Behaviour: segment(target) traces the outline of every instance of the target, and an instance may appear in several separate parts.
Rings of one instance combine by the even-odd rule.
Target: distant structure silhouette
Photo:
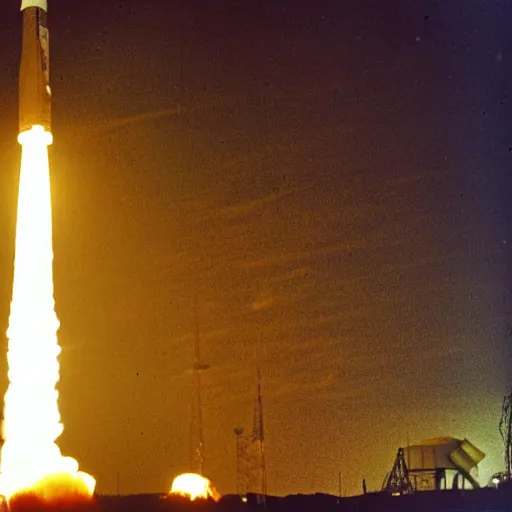
[[[386,477],[383,486],[383,490],[391,494],[409,494],[413,492],[436,491],[454,489],[479,488],[481,484],[476,480],[478,464],[485,458],[485,453],[480,450],[467,439],[459,439],[451,437],[438,437],[423,440],[419,444],[409,445],[399,448],[392,468]]]
[[[404,449],[399,447],[393,467],[387,478],[384,486],[384,490],[394,495],[400,494],[398,495],[410,494],[414,491],[409,477],[409,473],[404,454]]]
[[[203,364],[201,360],[200,349],[199,319],[198,304],[197,297],[195,297],[193,306],[194,318],[194,344],[193,377],[191,411],[190,436],[190,471],[196,473],[203,475],[204,469],[204,448],[203,425],[202,409],[201,386],[201,372],[209,368],[209,365]]]
[[[234,429],[234,433],[236,437],[236,480],[237,494],[240,496],[246,496],[249,491],[250,483],[251,464],[249,447],[252,441],[252,436],[244,435],[244,428],[239,426]]]
[[[261,490],[261,494],[263,498],[267,495],[267,483],[266,470],[264,446],[264,433],[263,410],[261,387],[261,373],[258,367],[257,374],[257,397],[255,401],[254,411],[253,434],[253,442],[257,444],[260,462]]]
[[[263,406],[261,386],[261,373],[258,367],[257,376],[257,394],[254,405],[253,428],[252,433],[245,436],[243,427],[238,427],[233,430],[236,437],[236,456],[237,478],[237,493],[242,496],[251,493],[257,495],[259,500],[262,504],[266,504],[267,488],[267,481],[264,446],[264,433]]]
[[[512,476],[512,389],[510,389],[503,399],[502,413],[499,425],[499,431],[503,440],[504,444],[505,474],[506,480],[510,481]]]

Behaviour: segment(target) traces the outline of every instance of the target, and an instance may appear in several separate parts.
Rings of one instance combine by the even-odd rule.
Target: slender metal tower
[[[243,464],[246,456],[245,452],[246,446],[246,438],[243,436],[244,432],[244,428],[239,426],[234,429],[234,433],[236,437],[236,482],[237,494],[241,496],[246,494],[247,490],[247,479],[246,475],[244,471]]]
[[[203,425],[202,409],[201,388],[201,372],[209,368],[209,365],[201,363],[200,346],[199,323],[198,302],[196,297],[193,304],[194,316],[194,346],[193,375],[191,411],[190,436],[190,471],[196,473],[203,475],[204,467],[204,448]]]
[[[260,463],[261,487],[261,494],[264,499],[267,494],[267,484],[264,447],[264,433],[263,412],[263,408],[261,388],[261,373],[258,367],[257,376],[258,379],[257,384],[257,397],[255,401],[254,412],[253,435],[253,441],[257,444],[259,453]]]
[[[503,441],[504,445],[505,479],[510,482],[512,479],[512,388],[511,386],[503,398],[502,409],[502,413],[499,424],[499,431]],[[512,342],[512,324],[510,323],[506,327],[505,344],[507,346],[511,346],[509,342]],[[505,294],[505,308],[510,318],[511,309],[511,305],[509,304],[510,294]]]
[[[505,474],[506,478],[509,482],[512,478],[512,390],[511,388],[504,398],[502,408],[502,413],[499,425],[499,430],[504,443]]]

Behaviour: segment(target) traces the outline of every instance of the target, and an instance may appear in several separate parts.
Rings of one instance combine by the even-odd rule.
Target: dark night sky
[[[511,2],[503,0],[288,1],[203,1],[151,0],[77,2],[50,0],[54,137],[51,155],[53,192],[56,306],[61,322],[61,409],[65,430],[59,445],[97,479],[100,492],[115,492],[118,470],[122,493],[165,491],[176,474],[187,470],[192,346],[192,300],[199,296],[203,356],[212,366],[204,375],[206,471],[222,492],[235,491],[234,426],[251,426],[257,364],[262,365],[269,493],[337,492],[338,471],[343,473],[345,492],[357,493],[363,476],[371,489],[379,488],[399,445],[439,435],[466,436],[489,455],[481,474],[501,470],[501,447],[497,429],[502,396],[510,381],[510,341],[505,336],[511,320],[510,269],[512,177]],[[19,2],[11,0],[0,6],[0,239],[0,329],[7,327],[11,289],[16,200],[20,151],[17,142],[17,74],[20,51]],[[177,115],[181,95],[184,113]]]

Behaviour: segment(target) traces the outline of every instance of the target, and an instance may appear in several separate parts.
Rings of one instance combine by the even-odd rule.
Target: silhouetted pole
[[[233,430],[236,436],[236,480],[237,494],[240,495],[241,489],[241,477],[240,456],[241,447],[240,440],[241,442],[241,437],[244,431],[243,427],[238,427]]]
[[[201,372],[209,368],[209,365],[203,364],[201,359],[198,302],[197,297],[194,297],[194,350],[193,373],[193,386],[191,410],[190,441],[190,471],[203,475],[204,467],[204,449],[203,426],[202,408],[201,387]]]
[[[510,389],[503,399],[502,413],[499,425],[499,431],[502,437],[504,445],[505,472],[507,481],[512,480],[512,389]]]
[[[253,434],[253,441],[257,442],[259,447],[260,457],[261,487],[261,493],[264,501],[267,493],[266,464],[265,463],[264,440],[263,406],[262,400],[261,383],[261,373],[258,367],[257,374],[258,383],[257,396],[255,403],[254,417]]]

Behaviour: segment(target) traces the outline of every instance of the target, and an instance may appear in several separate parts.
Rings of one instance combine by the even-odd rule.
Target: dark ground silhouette
[[[236,512],[241,511],[250,512],[264,510],[280,512],[310,511],[329,512],[480,512],[512,512],[512,485],[498,489],[484,489],[467,491],[420,492],[410,496],[395,497],[380,493],[374,493],[353,497],[340,499],[334,496],[321,494],[309,495],[292,495],[282,498],[268,497],[265,506],[257,502],[256,497],[249,495],[247,503],[243,503],[238,496],[224,496],[218,504],[212,501],[199,501],[191,502],[185,498],[156,495],[99,496],[91,503],[77,502],[61,502],[50,507],[39,504],[33,500],[18,502],[11,508],[12,512],[72,511],[89,512],[202,512]]]

